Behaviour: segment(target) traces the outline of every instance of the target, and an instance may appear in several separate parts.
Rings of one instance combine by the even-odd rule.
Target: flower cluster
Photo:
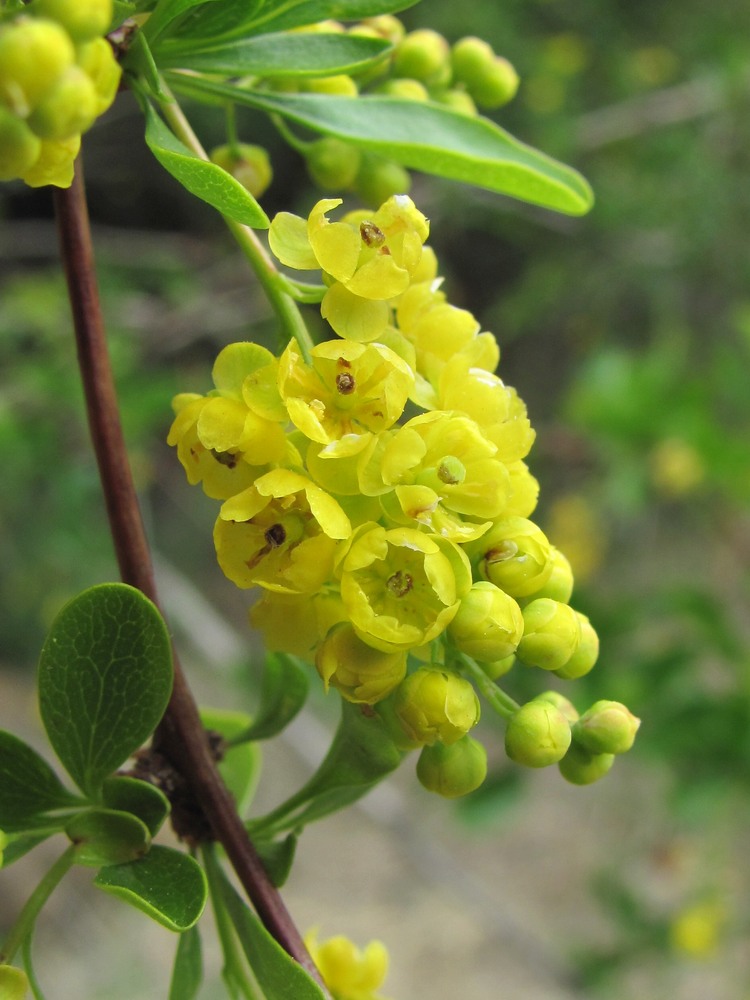
[[[73,176],[73,163],[80,147],[81,136],[111,104],[118,89],[121,72],[110,45],[103,36],[111,23],[113,11],[112,0],[35,0],[23,12],[0,25],[0,180],[19,178],[33,188],[49,184],[61,187],[69,187]]]
[[[519,662],[572,680],[594,667],[599,643],[589,620],[569,605],[574,579],[568,562],[531,519],[539,487],[524,461],[535,438],[522,400],[494,372],[499,360],[498,345],[469,312],[447,302],[427,240],[429,223],[406,195],[392,197],[375,212],[354,211],[332,221],[339,199],[318,201],[306,220],[285,212],[276,216],[270,230],[271,251],[289,268],[322,272],[325,289],[320,310],[338,336],[305,351],[293,340],[278,358],[254,343],[231,344],[220,352],[213,369],[214,390],[205,395],[182,394],[175,399],[176,418],[168,435],[191,481],[222,502],[214,533],[219,565],[239,588],[262,588],[250,616],[269,649],[298,655],[315,664],[324,684],[352,703],[374,705],[402,749],[421,748],[418,774],[424,786],[445,795],[463,794],[480,784],[487,770],[484,749],[469,734],[481,713],[473,681],[482,689]],[[507,698],[508,756],[530,766],[559,762],[566,778],[583,784],[607,770],[613,755],[628,749],[638,723],[623,706],[600,702],[579,719],[571,704],[565,712],[550,694],[519,708]]]

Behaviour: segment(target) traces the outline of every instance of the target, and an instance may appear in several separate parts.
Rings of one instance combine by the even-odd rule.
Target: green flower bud
[[[338,191],[350,188],[353,184],[359,170],[361,159],[361,152],[352,145],[334,137],[326,137],[312,143],[305,152],[308,174],[315,184],[323,189]]]
[[[457,612],[448,628],[448,632],[458,650],[480,661],[495,661],[504,659],[514,653],[523,635],[524,622],[521,610],[513,598],[488,581],[481,581],[474,584],[468,594],[462,599]]]
[[[576,742],[592,754],[620,754],[628,751],[632,746],[641,721],[631,713],[626,706],[616,701],[600,700],[593,704],[580,718],[573,728],[573,735]]]
[[[395,15],[385,14],[363,19],[363,25],[373,29],[382,37],[390,41],[395,45],[401,41],[405,35],[406,30],[402,22]]]
[[[554,690],[550,690],[535,696],[534,701],[539,701],[546,702],[555,706],[565,717],[571,724],[575,723],[579,718],[579,714],[572,702],[560,693]]]
[[[563,758],[571,743],[570,725],[564,714],[549,702],[533,700],[522,706],[508,721],[505,737],[505,749],[509,758],[519,764],[535,768],[544,767],[558,762]]]
[[[66,69],[73,65],[75,57],[73,42],[65,30],[53,21],[20,17],[0,28],[0,101],[5,102],[18,116],[25,117],[47,93]]]
[[[342,74],[328,77],[304,78],[300,79],[299,83],[301,91],[337,96],[354,97],[358,96],[358,86],[351,76]]]
[[[519,84],[519,78],[515,69],[507,59],[498,56],[486,67],[483,73],[469,88],[473,98],[479,106],[489,109],[495,109],[509,102],[516,94]]]
[[[392,196],[398,194],[407,194],[411,186],[411,178],[407,170],[397,163],[372,154],[366,154],[362,156],[360,167],[354,183],[354,189],[363,202],[367,205],[374,208],[383,204]]]
[[[467,546],[470,556],[479,553],[479,573],[485,579],[490,581],[515,598],[531,595],[545,584],[552,572],[553,566],[550,543],[539,527],[527,518],[511,516],[497,520],[491,529],[476,542]]]
[[[613,754],[592,754],[576,742],[572,742],[566,754],[558,764],[559,770],[564,779],[573,784],[580,785],[590,784],[598,780],[608,773],[612,766],[615,758]]]
[[[483,671],[490,679],[495,680],[508,673],[512,668],[517,660],[514,654],[493,662],[484,662],[480,661],[479,664]]]
[[[28,979],[24,971],[16,967],[4,964],[0,964],[0,997],[4,1000],[24,1000],[28,995],[30,987]]]
[[[571,659],[577,648],[580,640],[580,623],[576,612],[568,605],[546,598],[542,598],[533,601],[523,609],[524,633],[517,650],[517,657],[528,666],[536,666],[546,670],[557,671]]]
[[[429,101],[430,96],[424,84],[417,80],[412,78],[387,79],[374,90],[377,94],[425,103]]]
[[[36,106],[28,118],[28,124],[40,138],[49,140],[62,141],[87,130],[95,121],[99,100],[93,81],[79,66],[72,66],[64,72],[53,88]]]
[[[471,90],[476,82],[481,80],[487,68],[494,60],[495,54],[490,44],[480,38],[473,36],[467,36],[454,43],[451,52],[451,63],[454,80],[463,83]]]
[[[41,149],[40,141],[22,120],[0,105],[0,180],[11,180],[20,176],[36,162]]]
[[[417,762],[416,773],[421,784],[428,790],[447,798],[456,798],[472,792],[481,785],[487,775],[487,755],[484,746],[467,734],[449,747],[439,741],[431,746],[425,746],[421,751]]]
[[[524,600],[527,602],[539,598],[549,598],[564,603],[569,603],[574,588],[574,579],[570,563],[564,554],[552,545],[551,550],[552,571],[549,577],[542,587]]]
[[[394,710],[409,738],[430,745],[440,740],[447,746],[457,742],[479,721],[480,707],[477,696],[471,684],[465,679],[435,667],[424,667],[407,677],[397,689],[394,699]]]
[[[256,198],[261,196],[267,189],[272,181],[273,173],[268,153],[262,146],[240,143],[235,146],[228,144],[214,148],[210,154],[210,159],[229,173],[250,193]]]
[[[76,42],[85,42],[107,33],[113,14],[113,0],[34,0],[34,12],[41,16],[60,23]]]
[[[599,649],[599,637],[587,617],[579,612],[576,612],[580,627],[580,640],[576,650],[568,661],[560,668],[555,671],[557,676],[568,680],[578,679],[588,673],[593,667],[598,659]]]
[[[444,77],[449,67],[450,51],[449,44],[443,36],[431,29],[418,29],[407,34],[398,45],[393,58],[393,74],[398,77],[405,77],[427,82],[432,82]]]
[[[455,88],[440,90],[431,94],[432,100],[452,110],[470,117],[476,117],[478,113],[476,104],[470,94],[466,90]]]
[[[327,689],[330,685],[336,688],[346,700],[354,703],[373,704],[386,697],[404,678],[406,672],[407,652],[388,653],[373,648],[362,641],[356,634],[350,623],[343,622],[333,626],[319,646],[315,658],[315,665]]]

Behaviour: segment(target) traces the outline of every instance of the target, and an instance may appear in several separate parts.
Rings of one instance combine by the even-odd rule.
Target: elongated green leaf
[[[264,5],[251,27],[252,33],[275,31],[309,25],[328,19],[347,21],[357,21],[363,18],[402,11],[416,4],[420,0],[287,0],[287,2],[272,2]]]
[[[296,34],[279,33],[233,40],[210,46],[185,48],[178,43],[166,44],[155,53],[157,61],[161,67],[188,66],[191,70],[229,75],[252,74],[265,77],[280,76],[289,77],[330,75],[357,71],[381,57],[393,47],[385,40],[341,34]]]
[[[241,735],[244,740],[264,740],[276,735],[295,717],[305,703],[309,687],[309,671],[293,657],[282,654],[267,655],[261,694],[261,703],[252,725]]]
[[[39,698],[41,715],[51,743],[70,776],[87,795],[96,798],[104,778],[118,768],[150,735],[162,717],[169,699],[172,682],[171,646],[165,625],[156,607],[136,589],[122,584],[104,584],[88,589],[68,603],[57,616],[43,647],[39,667]]]
[[[324,1000],[324,994],[310,976],[277,942],[240,898],[228,882],[223,879],[224,902],[238,932],[238,937],[257,981],[266,1000]]]
[[[152,42],[176,19],[180,17],[193,8],[215,2],[217,0],[160,0],[144,25],[143,30],[146,37]]]
[[[162,121],[150,105],[146,105],[146,142],[156,158],[167,171],[190,192],[211,205],[224,215],[240,223],[256,228],[268,228],[270,223],[264,211],[252,196],[234,177],[217,165],[199,157],[178,140]]]
[[[194,1000],[199,990],[203,976],[203,966],[200,934],[197,927],[193,926],[181,934],[178,944],[173,969],[168,1000]]]
[[[283,840],[275,841],[254,841],[255,848],[269,877],[274,885],[279,888],[284,885],[290,873],[296,851],[298,836],[289,833]]]
[[[488,119],[469,117],[436,105],[387,97],[344,98],[306,94],[280,94],[238,89],[198,77],[188,78],[170,74],[177,88],[194,96],[232,97],[237,102],[269,112],[274,112],[310,128],[342,139],[418,170],[485,188],[572,215],[583,214],[592,206],[593,198],[589,185],[579,173],[519,141]]]
[[[108,808],[131,813],[144,823],[152,836],[158,832],[170,812],[170,804],[167,798],[158,788],[146,781],[123,775],[118,775],[105,779],[102,788],[102,801]]]
[[[200,8],[183,19],[174,29],[170,28],[170,34],[181,39],[194,39],[198,41],[238,38],[313,24],[327,19],[356,21],[366,17],[401,11],[413,6],[419,0],[266,0],[265,4],[254,0],[218,0],[209,6]]]
[[[50,826],[56,821],[43,815],[49,811],[74,805],[80,800],[64,788],[52,768],[27,744],[8,732],[0,731],[0,829],[7,832],[27,830],[41,825]]]
[[[102,867],[93,881],[96,886],[143,911],[163,926],[176,932],[186,931],[196,923],[204,908],[207,896],[206,880],[202,868],[192,857],[179,851],[159,845],[153,845],[143,858],[129,863]]]
[[[92,867],[130,862],[145,855],[150,843],[150,834],[145,824],[131,813],[108,809],[91,809],[80,812],[66,825],[65,832],[76,846],[75,859],[77,864]]]

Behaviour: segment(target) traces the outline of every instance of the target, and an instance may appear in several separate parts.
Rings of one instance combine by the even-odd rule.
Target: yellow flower
[[[304,476],[287,469],[276,469],[262,476],[250,488],[223,503],[214,531],[218,561],[225,575],[243,589],[257,585],[284,593],[311,593],[317,591],[331,575],[337,541],[348,537],[351,531],[350,522],[336,501]]]
[[[315,664],[327,690],[330,684],[336,688],[346,700],[355,703],[374,704],[386,697],[404,678],[407,665],[407,654],[403,651],[388,653],[376,649],[362,641],[349,623],[341,623],[333,627],[317,649]]]
[[[263,589],[261,598],[252,606],[249,616],[252,626],[262,635],[264,647],[270,652],[286,652],[311,661],[318,643],[323,639],[333,625],[346,619],[346,615],[338,593],[325,589],[317,593],[289,594]]]
[[[374,992],[383,984],[388,968],[388,953],[381,941],[372,941],[362,950],[345,936],[337,936],[319,943],[314,929],[305,936],[305,943],[326,985],[336,1000],[384,1000]]]
[[[420,668],[405,679],[397,689],[394,700],[394,711],[409,738],[427,745],[433,745],[438,741],[451,746],[463,737],[479,722],[480,706],[478,698],[470,682],[463,678],[434,666]]]
[[[390,349],[380,344],[361,344],[335,340],[318,345],[311,351],[312,365],[308,366],[304,363],[294,343],[290,343],[279,361],[279,388],[281,397],[292,421],[310,440],[326,445],[347,435],[376,433],[389,427],[400,417],[413,386],[414,376],[408,365]]]
[[[695,958],[706,958],[711,956],[717,951],[727,919],[726,907],[716,900],[705,900],[692,904],[681,911],[673,921],[670,928],[670,938],[673,948]]]
[[[471,586],[470,566],[463,551],[446,539],[411,528],[387,529],[375,523],[368,523],[355,530],[338,561],[342,602],[357,634],[369,645],[386,652],[409,649],[426,644],[443,632],[457,611],[461,599]]]

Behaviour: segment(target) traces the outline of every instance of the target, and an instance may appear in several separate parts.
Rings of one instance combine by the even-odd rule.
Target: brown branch
[[[79,362],[86,400],[88,419],[122,581],[139,589],[158,606],[153,566],[125,446],[98,293],[80,158],[70,189],[55,189],[54,197],[61,252],[73,316]],[[321,978],[277,890],[270,881],[239,817],[233,800],[220,777],[196,705],[175,654],[173,695],[155,737],[159,750],[169,758],[187,780],[217,839],[222,843],[240,881],[268,931],[322,985]]]

